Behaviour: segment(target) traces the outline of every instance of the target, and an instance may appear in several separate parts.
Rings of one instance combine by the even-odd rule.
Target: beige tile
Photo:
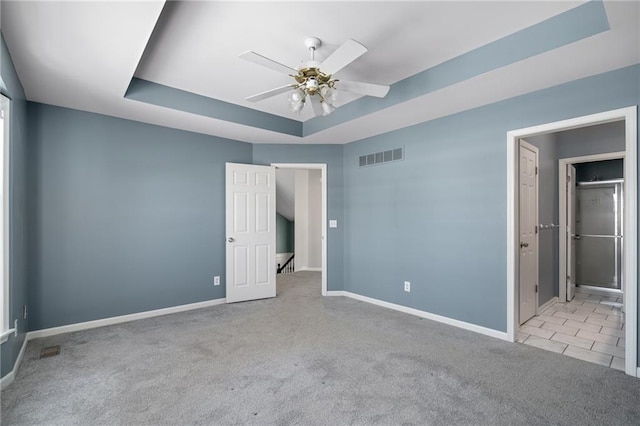
[[[578,347],[573,346],[569,345],[562,354],[569,356],[582,360],[590,362],[595,363],[608,367],[612,360],[612,356],[592,351]]]
[[[580,315],[588,315],[594,313],[595,309],[595,306],[587,306],[583,305],[581,306],[576,308],[575,312],[573,313]]]
[[[616,336],[621,338],[625,337],[625,333],[624,329],[617,329],[606,327],[601,327],[600,333],[612,336]]]
[[[529,319],[524,325],[535,327],[540,327],[544,322],[541,320],[534,317],[534,318]]]
[[[540,315],[535,318],[537,318],[547,323],[549,322],[560,325],[564,324],[567,320],[567,319],[550,315]]]
[[[592,319],[607,320],[608,315],[603,313],[594,312],[592,313],[584,314],[587,315],[587,319],[592,318]]]
[[[579,347],[587,349],[590,349],[594,343],[594,340],[584,338],[560,333],[557,333],[552,336],[551,340],[556,341],[570,345]]]
[[[575,321],[584,322],[588,319],[586,315],[580,315],[563,312],[558,312],[553,313],[553,316],[562,317],[560,318],[570,319]]]
[[[613,345],[617,345],[618,337],[614,336],[609,336],[607,335],[584,330],[579,330],[576,336],[591,340],[592,340]]]
[[[549,316],[553,315],[556,311],[552,306],[551,308],[547,308],[547,309],[539,313],[538,316],[542,315],[546,315]]]
[[[541,327],[542,328],[548,330],[557,332],[562,333],[568,335],[574,336],[578,333],[578,328],[575,328],[563,325],[545,322]]]
[[[523,332],[530,335],[540,337],[545,339],[549,339],[554,333],[553,331],[545,330],[540,328],[527,326],[528,325],[524,325],[520,327],[520,332]]]
[[[595,342],[591,349],[591,350],[602,353],[623,358],[624,358],[625,354],[625,349],[620,347],[604,343],[599,342]]]
[[[563,304],[556,304],[553,309],[557,312],[573,313],[576,311],[577,307],[573,305]]]
[[[623,318],[623,316],[622,312],[615,310],[614,310],[607,316],[607,320],[612,321],[617,321]]]
[[[562,353],[566,349],[567,345],[559,342],[556,342],[542,338],[534,336],[530,336],[524,343],[524,344],[546,350],[551,351],[558,353]]]
[[[613,357],[613,359],[611,363],[611,368],[613,368],[621,371],[625,371],[625,360],[622,358],[617,357]]]
[[[602,327],[602,326],[594,324],[586,323],[581,322],[572,320],[567,320],[564,324],[564,325],[594,332],[599,332]]]
[[[614,328],[621,329],[624,322],[620,321],[611,321],[599,319],[589,318],[587,318],[586,321],[588,323]]]
[[[516,342],[522,343],[531,335],[529,335],[525,333],[519,332],[517,333]]]
[[[620,338],[618,341],[617,346],[623,348],[627,347],[626,346],[625,344],[625,340],[624,338]]]
[[[595,308],[594,313],[598,313],[606,315],[610,315],[615,310],[610,307],[607,307],[607,305],[602,305]]]

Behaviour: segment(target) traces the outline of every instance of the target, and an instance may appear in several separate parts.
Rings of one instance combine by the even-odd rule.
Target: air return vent
[[[44,358],[56,356],[60,354],[60,345],[55,345],[57,346],[46,347],[48,348],[43,348],[41,351],[40,358]]]
[[[403,148],[396,148],[390,150],[379,152],[363,155],[359,157],[359,166],[362,167],[369,166],[377,164],[385,163],[403,160],[404,156],[404,152]]]

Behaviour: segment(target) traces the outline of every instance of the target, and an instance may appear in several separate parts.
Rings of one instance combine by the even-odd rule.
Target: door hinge
[[[571,181],[571,177],[569,174],[567,177],[567,182],[570,182]]]
[[[536,166],[535,169],[535,173],[537,176],[538,172],[538,166]]]
[[[538,232],[538,227],[536,224],[535,229],[535,234],[539,233]]]
[[[535,293],[538,293],[538,286],[536,283],[535,288]]]

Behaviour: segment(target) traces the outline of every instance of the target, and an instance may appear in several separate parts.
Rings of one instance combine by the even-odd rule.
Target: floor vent
[[[404,148],[396,148],[389,150],[363,155],[359,157],[359,167],[364,167],[384,163],[399,161],[404,159]]]
[[[40,355],[40,359],[50,357],[56,356],[60,354],[60,345],[56,345],[56,346],[47,347],[42,349]]]

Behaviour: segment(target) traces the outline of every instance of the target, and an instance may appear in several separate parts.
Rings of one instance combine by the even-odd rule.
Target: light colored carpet
[[[30,341],[25,358],[14,383],[2,393],[2,424],[116,425],[257,424],[299,424],[309,425],[378,424],[569,425],[636,424],[640,423],[640,381],[618,371],[519,344],[513,344],[342,297],[320,297],[320,273],[300,272],[278,278],[278,298],[226,305]],[[41,348],[61,344],[61,355],[38,360]]]

